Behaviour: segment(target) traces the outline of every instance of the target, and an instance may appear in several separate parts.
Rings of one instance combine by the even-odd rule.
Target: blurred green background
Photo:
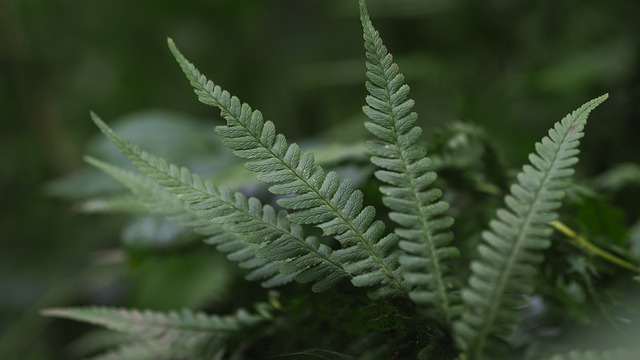
[[[41,317],[38,312],[43,307],[96,303],[164,309],[188,305],[196,307],[213,300],[222,283],[228,286],[233,276],[220,271],[211,249],[181,258],[168,251],[162,256],[137,261],[118,252],[119,243],[155,234],[156,239],[179,230],[158,226],[157,219],[147,218],[121,232],[127,217],[80,214],[74,198],[112,187],[102,178],[82,177],[84,153],[112,155],[99,140],[88,114],[91,109],[147,147],[205,174],[218,174],[233,163],[215,142],[214,126],[220,122],[216,111],[199,104],[166,47],[166,37],[172,37],[187,57],[219,84],[264,112],[291,140],[330,143],[347,143],[365,138],[361,111],[364,95],[364,58],[356,0],[212,0],[208,1],[34,0],[5,0],[0,3],[0,291],[0,359],[72,359],[68,343],[86,328]],[[633,0],[549,1],[369,0],[371,16],[407,78],[427,140],[434,129],[453,120],[472,121],[487,129],[511,166],[521,164],[532,145],[554,122],[589,99],[608,92],[611,98],[591,117],[579,170],[582,176],[594,176],[617,165],[640,160],[640,2]],[[637,210],[627,215],[629,223],[637,219]]]

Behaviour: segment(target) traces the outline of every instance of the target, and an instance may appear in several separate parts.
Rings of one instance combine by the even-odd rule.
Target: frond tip
[[[442,191],[432,186],[437,177],[435,173],[429,170],[430,160],[425,156],[426,150],[418,144],[422,129],[416,125],[418,115],[412,111],[414,101],[409,98],[409,88],[404,82],[404,77],[384,45],[380,36],[370,20],[364,1],[360,0],[360,9],[366,53],[367,80],[366,87],[369,93],[363,111],[371,120],[364,125],[377,139],[366,144],[373,155],[370,161],[382,169],[375,172],[375,176],[386,185],[379,188],[383,194],[383,203],[392,210],[388,216],[400,226],[395,231],[401,238],[399,245],[407,254],[400,257],[400,262],[405,268],[404,279],[413,287],[409,295],[411,299],[432,313],[445,324],[450,325],[453,315],[452,304],[457,301],[450,288],[451,281],[446,261],[458,256],[458,249],[449,245],[453,238],[449,230],[454,220],[444,214],[450,205],[441,200]]]
[[[543,260],[541,251],[550,245],[549,237],[552,231],[548,223],[555,220],[570,177],[573,173],[573,167],[578,161],[578,148],[589,113],[608,97],[604,95],[588,102],[555,124],[541,141],[535,144],[535,153],[529,155],[530,165],[524,165],[517,177],[519,183],[512,185],[510,194],[505,197],[505,208],[497,209],[496,218],[490,222],[488,230],[482,233],[483,242],[478,246],[479,260],[471,263],[471,275],[467,286],[461,293],[467,311],[455,327],[457,340],[461,348],[467,353],[470,360],[482,358],[488,346],[510,334],[512,326],[519,317],[518,309],[522,304],[524,296],[534,291],[531,279],[536,272],[536,266]]]

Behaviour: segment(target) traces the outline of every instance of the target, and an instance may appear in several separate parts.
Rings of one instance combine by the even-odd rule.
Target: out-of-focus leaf
[[[640,258],[640,219],[638,219],[634,225],[629,229],[629,233],[630,251],[633,256]]]
[[[595,198],[591,198],[584,201],[575,218],[588,229],[592,241],[603,243],[623,248],[626,244],[627,228],[625,222],[625,214],[622,210],[604,202],[603,200]]]
[[[211,120],[201,120],[182,114],[156,110],[151,110],[128,115],[112,122],[113,129],[127,139],[139,145],[143,149],[164,158],[173,163],[184,166],[205,177],[214,177],[225,172],[239,162],[235,157],[220,144],[214,131]],[[49,183],[47,187],[48,193],[54,196],[75,200],[103,194],[122,191],[124,187],[98,170],[87,166],[62,178]],[[103,136],[96,135],[88,147],[86,153],[91,156],[123,168],[134,169],[124,155]]]
[[[567,54],[563,60],[558,60],[548,68],[540,72],[536,79],[539,86],[548,91],[563,93],[571,93],[599,83],[610,83],[629,76],[632,67],[628,65],[636,61],[636,55],[629,43],[631,39],[626,37],[622,37],[607,42],[600,46],[584,50],[579,53]],[[615,67],[610,64],[617,64]]]
[[[142,257],[132,254],[132,267],[127,283],[128,304],[133,308],[151,308],[155,310],[168,310],[182,308],[200,308],[206,303],[210,304],[224,298],[237,270],[220,254],[215,252],[211,247],[206,247],[212,251],[204,251],[202,247],[195,253],[186,252],[146,256]]]
[[[151,215],[136,218],[123,230],[121,235],[123,243],[131,247],[138,248],[149,248],[166,247],[172,245],[189,242],[187,238],[189,231],[163,217],[155,215]]]
[[[628,186],[640,186],[640,164],[632,163],[623,163],[615,166],[599,176],[593,181],[597,186],[608,191],[617,191]]]
[[[83,358],[88,356],[131,341],[131,336],[105,329],[96,329],[89,332],[73,342],[68,347],[70,355],[74,358]]]

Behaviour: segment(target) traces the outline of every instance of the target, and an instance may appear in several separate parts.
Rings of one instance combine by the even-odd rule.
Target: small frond
[[[342,245],[342,249],[335,251],[332,256],[335,262],[346,264],[345,269],[353,276],[352,283],[360,287],[374,287],[371,296],[407,296],[407,290],[398,263],[397,236],[393,234],[384,235],[384,223],[375,219],[375,209],[371,206],[363,207],[363,194],[348,180],[341,181],[335,172],[326,173],[315,161],[313,154],[301,151],[297,144],[288,144],[284,135],[276,133],[275,125],[270,121],[264,121],[261,112],[255,110],[210,81],[195,68],[179,51],[169,38],[169,46],[202,103],[219,108],[228,125],[215,128],[224,144],[232,149],[236,155],[247,160],[246,167],[257,174],[258,180],[270,185],[269,190],[274,194],[296,196],[281,198],[278,203],[284,208],[292,211],[288,218],[294,223],[305,225],[315,225],[323,230],[324,235],[333,237]]]
[[[494,341],[509,335],[513,325],[519,318],[518,310],[523,304],[524,296],[533,292],[533,277],[537,271],[536,267],[543,259],[541,251],[550,245],[549,237],[552,231],[548,223],[555,220],[570,177],[573,173],[573,167],[578,161],[578,147],[589,113],[606,99],[605,95],[587,103],[555,124],[541,141],[535,144],[536,153],[528,155],[531,165],[525,165],[517,177],[518,183],[511,187],[511,194],[505,197],[506,208],[498,209],[494,220],[489,223],[489,230],[482,233],[483,242],[478,246],[479,260],[471,263],[471,275],[467,286],[462,292],[462,298],[467,308],[465,314],[455,325],[457,341],[470,360],[483,358],[483,354]]]
[[[341,264],[332,259],[332,250],[314,237],[305,237],[301,226],[292,223],[288,220],[286,211],[277,211],[269,205],[264,205],[256,198],[247,198],[244,194],[217,187],[184,168],[180,168],[141,150],[135,145],[119,137],[94,114],[93,119],[107,137],[127,155],[134,165],[164,189],[176,195],[179,200],[187,204],[192,211],[200,218],[219,225],[224,225],[226,230],[239,235],[246,241],[259,246],[256,255],[277,263],[272,268],[278,267],[281,274],[291,276],[301,283],[313,283],[312,290],[323,291],[333,286],[342,279],[346,278],[347,274]],[[218,243],[218,239],[213,239],[210,243]]]
[[[453,281],[449,275],[450,269],[446,264],[447,260],[459,256],[459,250],[449,245],[453,238],[450,229],[454,219],[445,215],[449,205],[441,199],[442,190],[432,187],[437,175],[429,170],[430,160],[425,156],[426,152],[418,143],[422,130],[416,125],[417,114],[411,111],[415,102],[409,98],[409,88],[404,82],[404,77],[384,45],[380,36],[370,20],[364,1],[360,0],[360,7],[367,61],[367,78],[366,87],[370,95],[366,97],[367,105],[362,108],[371,121],[364,124],[377,140],[366,142],[372,154],[371,162],[381,168],[374,175],[386,185],[379,188],[383,194],[383,203],[392,210],[388,216],[400,226],[395,230],[401,239],[399,245],[407,254],[400,257],[400,263],[407,269],[403,277],[412,287],[409,298],[426,308],[435,308],[436,318],[449,325],[453,316],[452,304],[457,301],[452,293]]]

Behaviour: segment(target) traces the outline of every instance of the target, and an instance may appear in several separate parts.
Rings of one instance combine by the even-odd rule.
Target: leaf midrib
[[[570,133],[568,129],[558,144],[558,150],[554,153],[549,170],[545,172],[542,180],[535,191],[535,196],[520,227],[516,240],[511,247],[505,265],[500,273],[496,286],[491,294],[489,304],[488,315],[483,318],[488,319],[482,323],[475,340],[472,349],[475,358],[479,358],[482,352],[487,337],[492,327],[500,305],[501,305],[504,291],[511,277],[512,269],[516,261],[516,256],[521,252],[521,248],[527,239],[527,231],[531,226],[533,216],[539,204],[543,203],[543,199],[539,196],[551,181],[553,180],[551,175],[557,170],[555,165],[559,154],[564,151],[563,146]],[[575,115],[571,125],[577,123],[582,113]],[[520,202],[517,198],[515,199]]]
[[[450,324],[451,319],[450,314],[449,304],[444,283],[440,261],[436,254],[436,248],[431,233],[428,229],[428,214],[425,213],[423,207],[419,204],[417,191],[414,184],[415,179],[409,175],[407,162],[401,147],[398,145],[400,159],[402,164],[404,177],[408,180],[409,186],[413,200],[413,212],[419,214],[421,231],[424,237],[425,243],[429,253],[431,262],[431,269],[434,273],[432,286],[436,289],[437,295],[444,314],[446,324]],[[392,122],[392,129],[394,138],[398,143],[397,120],[393,111],[396,107],[391,98],[391,94],[390,83],[392,79],[388,78],[387,73],[382,65],[381,59],[385,56],[384,52],[381,54],[377,52],[378,48],[374,48],[373,52],[376,56],[375,60],[378,62],[375,65],[382,69],[386,87],[385,92],[387,103],[392,104],[389,115]],[[376,38],[371,35],[375,32],[370,22],[366,22],[369,32],[370,44],[375,43]]]
[[[330,208],[334,214],[343,224],[347,226],[352,233],[356,235],[359,239],[358,243],[364,246],[367,251],[374,260],[393,282],[400,291],[408,298],[408,292],[397,277],[395,273],[387,266],[383,259],[379,257],[375,250],[370,246],[363,233],[356,229],[353,225],[342,213],[336,206],[323,196],[320,193],[307,179],[298,173],[297,169],[294,169],[282,159],[266,144],[262,140],[260,136],[256,136],[248,127],[223,104],[219,101],[208,91],[206,92],[215,100],[219,107],[257,141],[264,149],[268,150],[272,157],[276,159],[285,166],[287,170],[296,175],[297,178],[305,184],[305,186],[321,200],[323,204]],[[206,90],[200,81],[199,84]]]

